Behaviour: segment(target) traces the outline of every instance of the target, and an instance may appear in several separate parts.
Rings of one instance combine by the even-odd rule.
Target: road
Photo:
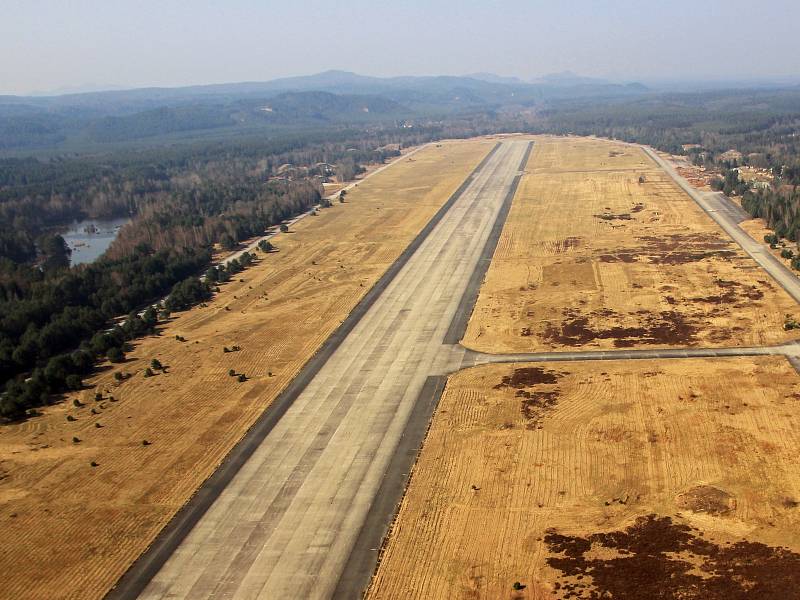
[[[362,318],[323,365],[141,594],[141,598],[330,598],[423,387],[430,375],[442,375],[461,367],[465,350],[442,344],[502,207],[514,189],[529,143],[512,141],[501,144]]]
[[[694,199],[697,204],[749,255],[763,268],[770,274],[773,278],[795,301],[800,302],[800,281],[795,274],[769,252],[765,246],[751,238],[738,224],[741,220],[741,213],[724,204],[728,200],[719,198],[719,194],[708,194],[694,189],[684,178],[679,175],[673,166],[651,149],[645,146],[641,146],[644,150],[666,173],[670,175],[681,188]]]

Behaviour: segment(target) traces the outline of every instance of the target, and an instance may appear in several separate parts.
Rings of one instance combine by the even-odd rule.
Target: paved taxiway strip
[[[427,377],[453,370],[453,354],[441,343],[529,144],[522,142],[504,142],[478,173],[410,259],[297,398],[144,591],[143,598],[328,598],[332,592]]]

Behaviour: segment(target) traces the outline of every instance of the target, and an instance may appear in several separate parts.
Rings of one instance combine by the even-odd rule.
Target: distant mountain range
[[[468,76],[411,76],[386,78],[366,76],[344,71],[328,71],[314,75],[284,78],[263,82],[249,82],[179,87],[97,91],[46,96],[0,96],[0,150],[22,150],[30,148],[70,148],[85,143],[99,144],[151,138],[183,132],[211,130],[239,132],[246,130],[345,124],[413,117],[446,115],[466,111],[494,110],[514,106],[531,106],[551,100],[570,98],[630,96],[647,92],[647,88],[639,83],[620,84],[564,73],[547,76],[535,82],[524,82],[518,78],[479,73]]]

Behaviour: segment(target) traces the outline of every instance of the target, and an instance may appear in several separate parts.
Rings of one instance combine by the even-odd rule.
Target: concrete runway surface
[[[529,142],[507,141],[502,143],[403,267],[301,393],[143,591],[141,598],[326,598],[331,597],[427,377],[448,373],[461,367],[465,350],[442,343],[506,198],[513,191]]]

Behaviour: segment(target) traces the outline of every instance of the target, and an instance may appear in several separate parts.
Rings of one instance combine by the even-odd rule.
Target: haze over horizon
[[[335,4],[314,0],[300,4],[235,0],[226,4],[141,1],[81,2],[69,7],[51,0],[9,1],[0,29],[0,53],[10,59],[0,66],[0,94],[21,94],[253,81],[338,69],[376,76],[415,75],[462,75],[484,71],[528,80],[560,70],[619,81],[698,80],[796,80],[800,74],[800,44],[793,27],[800,18],[800,4],[782,0],[759,2],[713,0],[700,5],[684,0],[667,4],[644,4],[630,0],[577,1],[568,6],[539,1],[477,2],[419,1],[383,6],[361,0]]]

